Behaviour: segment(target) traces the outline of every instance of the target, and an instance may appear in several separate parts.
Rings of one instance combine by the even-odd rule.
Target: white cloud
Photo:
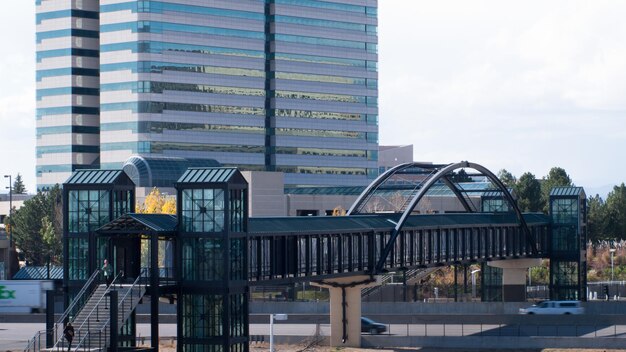
[[[626,135],[623,119],[626,108],[626,22],[621,18],[626,11],[626,3],[610,1],[527,1],[523,2],[479,1],[443,1],[433,2],[380,2],[380,117],[381,143],[415,144],[417,159],[439,162],[473,160],[494,169],[506,168],[518,175],[528,170],[542,177],[553,165],[562,166],[575,178],[594,185],[623,182],[626,166],[616,166],[617,151],[626,147]]]

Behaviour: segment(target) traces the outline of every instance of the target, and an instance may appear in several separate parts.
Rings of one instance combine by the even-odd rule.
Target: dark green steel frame
[[[177,308],[177,351],[182,351],[186,342],[193,343],[210,343],[210,345],[221,345],[224,351],[230,351],[232,345],[241,344],[244,352],[248,352],[249,330],[248,307],[249,284],[247,280],[230,280],[231,272],[230,241],[234,239],[244,239],[243,253],[244,277],[247,278],[248,258],[247,247],[248,212],[247,201],[247,183],[240,173],[236,172],[227,182],[176,183],[177,194],[178,238],[179,243],[176,247],[176,280],[178,284],[177,290],[179,301]],[[220,189],[224,191],[224,224],[223,231],[210,233],[202,232],[186,232],[183,226],[183,190]],[[183,305],[180,300],[192,294],[209,294],[218,295],[223,298],[222,330],[224,334],[220,337],[206,338],[200,340],[184,337],[183,332]],[[184,280],[182,276],[183,260],[182,241],[186,239],[198,239],[201,238],[224,239],[222,265],[225,270],[223,280],[212,281]],[[231,214],[230,190],[243,190],[242,196],[245,205],[243,209],[243,232],[231,232],[229,219]],[[237,337],[230,336],[231,318],[230,312],[231,298],[235,295],[245,295],[242,320],[244,327],[243,336]]]
[[[575,299],[585,301],[587,300],[587,294],[586,290],[587,284],[587,271],[586,254],[587,232],[586,224],[587,218],[586,200],[584,192],[579,194],[561,195],[550,195],[550,208],[552,219],[551,238],[549,258],[550,258],[550,282],[549,287],[551,299],[560,300],[568,300]],[[555,220],[560,215],[553,213],[553,204],[559,200],[567,200],[574,201],[577,205],[577,214],[575,222],[559,222]],[[564,250],[555,248],[555,241],[559,240],[555,233],[562,230],[566,232],[572,238],[568,241],[575,241],[575,248]],[[569,265],[576,269],[575,285],[561,284],[564,280],[572,279],[562,277],[557,269],[560,264]]]

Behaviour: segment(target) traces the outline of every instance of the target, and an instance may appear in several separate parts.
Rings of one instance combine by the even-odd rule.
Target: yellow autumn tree
[[[335,207],[332,212],[332,216],[345,216],[346,214],[346,210],[341,206],[339,205]]]
[[[143,204],[137,204],[137,213],[154,214],[176,214],[176,201],[175,197],[162,194],[158,188],[154,187],[150,193],[146,197]]]
[[[162,194],[158,188],[154,187],[150,193],[146,197],[143,204],[139,203],[137,204],[136,209],[137,213],[150,214],[176,214],[176,198],[173,196],[169,196]],[[141,240],[141,263],[149,263],[149,241],[145,238]],[[159,252],[158,257],[159,266],[164,268],[165,249],[166,243],[163,241],[159,241],[158,247]]]

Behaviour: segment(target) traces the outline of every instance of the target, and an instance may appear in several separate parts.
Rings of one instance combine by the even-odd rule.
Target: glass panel
[[[68,280],[86,280],[90,274],[87,273],[88,267],[88,238],[68,238]]]
[[[189,339],[204,339],[212,337],[223,336],[223,329],[222,318],[224,311],[222,295],[190,295],[181,295],[182,313],[182,340]]]
[[[207,281],[224,280],[224,248],[224,239],[208,238],[188,238],[182,240],[182,248],[183,252],[182,261],[183,266],[182,270],[183,280],[188,280],[192,281],[199,280]]]
[[[220,189],[215,190],[211,189],[197,189],[193,190],[183,190],[183,208],[182,212],[183,220],[183,229],[187,232],[220,232],[224,230],[225,221],[224,216],[224,191]]]
[[[230,280],[246,280],[244,261],[245,263],[245,239],[241,238],[239,239],[232,239],[230,242],[230,262],[231,266],[230,271]]]
[[[245,330],[245,318],[247,314],[245,307],[246,305],[245,294],[238,294],[236,295],[230,295],[230,321],[229,332],[231,337],[238,337],[246,335]]]
[[[551,203],[551,213],[555,223],[568,224],[578,224],[578,198],[572,198],[570,199],[553,199]]]

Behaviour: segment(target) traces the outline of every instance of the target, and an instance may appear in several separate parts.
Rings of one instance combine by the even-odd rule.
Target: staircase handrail
[[[46,334],[47,330],[40,330],[35,333],[35,334],[28,342],[27,346],[24,350],[24,352],[37,351],[41,349],[42,348],[37,348],[37,342],[39,342],[39,346],[41,346],[41,336]]]
[[[147,268],[143,268],[140,273],[128,290],[122,297],[119,301],[119,305],[122,305],[128,296],[138,284],[144,277],[143,273],[147,273]],[[92,333],[91,331],[88,331],[83,337],[75,346],[72,350],[76,351],[82,346],[84,342]],[[108,328],[110,324],[110,315],[102,326],[97,332],[101,336],[104,330]],[[100,301],[99,301],[92,310],[85,320],[85,322],[89,322],[89,319],[93,313],[93,310],[98,308]],[[103,297],[104,298],[114,284],[117,279],[117,276],[114,281],[109,287]]]
[[[56,342],[58,339],[59,326],[63,326],[64,321],[68,318],[70,313],[78,303],[82,301],[82,296],[86,293],[88,289],[99,275],[101,271],[100,269],[96,269],[92,274],[85,284],[81,289],[68,307],[63,314],[53,326],[52,336]],[[42,334],[46,334],[47,330],[41,330],[36,333],[29,341],[27,346],[25,352],[31,351],[31,344],[34,348],[35,341],[40,340]],[[47,309],[51,309],[48,306]]]
[[[123,271],[120,271],[115,277],[112,282],[107,288],[98,301],[92,310],[89,312],[88,316],[89,318],[95,309],[96,311],[98,306],[102,301],[102,300],[106,298],[107,294],[111,289],[111,288],[118,279],[123,275]],[[57,347],[59,343],[62,343],[64,337],[61,333],[61,337],[57,338],[53,348]],[[78,335],[80,331],[88,320],[85,320],[79,327],[75,327],[76,333],[76,335]]]
[[[119,304],[122,305],[130,294],[132,293],[134,288],[139,284],[141,279],[146,278],[147,278],[148,274],[148,268],[145,268],[140,271],[140,273],[129,289],[119,301]],[[133,297],[131,294],[130,298],[132,304],[132,299]],[[145,282],[143,286],[147,285]]]

